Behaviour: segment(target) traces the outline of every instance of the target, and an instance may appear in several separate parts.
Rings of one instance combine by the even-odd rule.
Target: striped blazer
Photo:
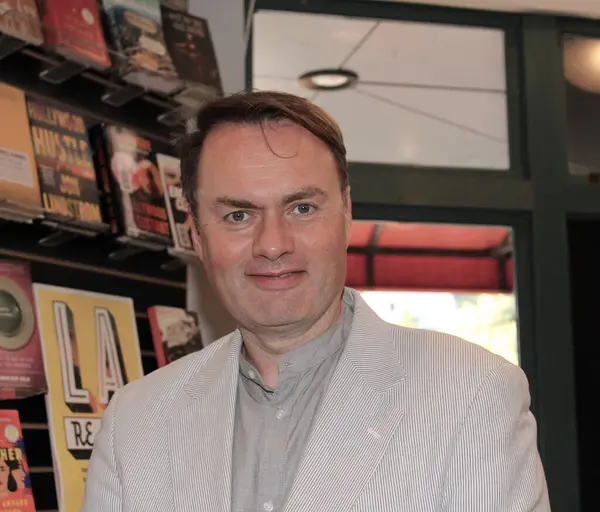
[[[350,290],[355,299],[354,324],[315,421],[285,507],[284,512],[548,512],[550,508],[545,478],[536,443],[536,422],[530,411],[528,383],[521,369],[477,346],[445,334],[395,326],[382,321],[355,291]],[[234,415],[241,337],[238,330],[200,350],[126,386],[113,397],[102,421],[89,466],[83,512],[229,512]]]

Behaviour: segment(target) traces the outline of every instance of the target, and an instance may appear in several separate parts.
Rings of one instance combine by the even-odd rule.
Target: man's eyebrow
[[[247,200],[235,198],[227,196],[221,196],[216,199],[213,203],[213,208],[220,207],[225,207],[239,209],[256,209],[260,207],[251,202]]]
[[[314,198],[319,196],[326,197],[327,193],[319,187],[309,186],[311,187],[306,187],[284,197],[284,204],[288,204],[294,202]]]
[[[318,196],[324,197],[328,195],[320,187],[310,187],[306,187],[285,196],[283,200],[283,204],[287,204],[298,201],[314,198]],[[213,208],[221,207],[225,207],[239,209],[260,209],[260,207],[248,200],[227,196],[220,196],[213,203]]]

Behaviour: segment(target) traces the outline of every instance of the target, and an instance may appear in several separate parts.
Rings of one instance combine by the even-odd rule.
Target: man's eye
[[[242,211],[236,211],[227,215],[226,218],[228,220],[235,223],[243,222],[247,220],[248,220],[248,215],[246,212]]]
[[[295,205],[294,212],[299,214],[301,215],[305,215],[311,213],[313,210],[313,206],[309,204],[300,204],[296,206]]]

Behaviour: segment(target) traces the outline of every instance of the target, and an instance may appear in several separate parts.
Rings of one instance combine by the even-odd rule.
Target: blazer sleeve
[[[449,462],[444,497],[443,512],[551,512],[544,471],[537,447],[537,423],[530,411],[530,399],[528,383],[525,374],[519,367],[506,362],[491,371],[481,385],[467,411],[460,429]]]
[[[112,398],[103,416],[100,429],[95,438],[93,452],[88,466],[84,502],[80,512],[122,512],[122,492],[120,479],[118,473],[114,447],[115,418],[118,392]]]

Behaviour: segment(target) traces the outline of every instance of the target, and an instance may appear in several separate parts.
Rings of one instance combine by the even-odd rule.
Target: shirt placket
[[[257,512],[273,512],[281,509],[282,503],[281,493],[283,488],[283,481],[290,414],[287,406],[290,400],[283,401],[284,390],[280,388],[271,396],[269,401],[263,406],[264,422],[263,446],[258,485],[258,501]]]

